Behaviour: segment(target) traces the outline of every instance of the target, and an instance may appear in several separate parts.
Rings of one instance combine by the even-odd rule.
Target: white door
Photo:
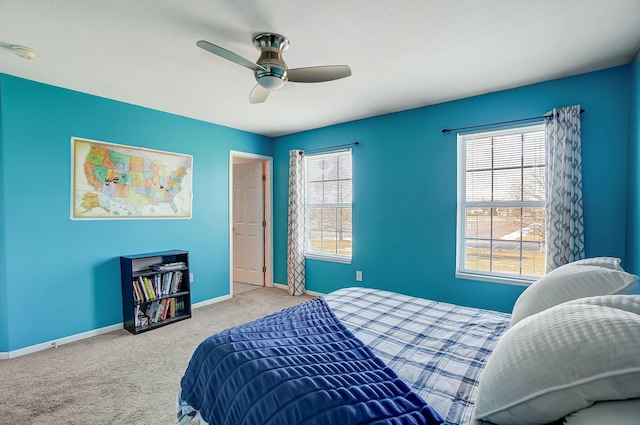
[[[245,163],[233,164],[233,277],[233,281],[264,286],[264,229],[263,225],[264,215],[264,192],[262,162],[258,160]]]

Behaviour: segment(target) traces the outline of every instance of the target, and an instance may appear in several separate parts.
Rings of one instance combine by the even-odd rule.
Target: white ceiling
[[[629,63],[640,49],[640,0],[225,0],[0,0],[0,48],[0,72],[83,92],[269,136],[275,136],[476,95]],[[256,82],[251,71],[200,49],[194,44],[201,39],[217,44],[255,62],[260,54],[252,45],[253,37],[262,31],[284,34],[292,44],[284,56],[289,68],[346,64],[352,68],[352,76],[341,80],[312,84],[290,83],[272,93],[264,104],[250,104],[247,97]],[[38,57],[30,61],[20,58],[7,48],[11,45],[25,45],[38,51]]]

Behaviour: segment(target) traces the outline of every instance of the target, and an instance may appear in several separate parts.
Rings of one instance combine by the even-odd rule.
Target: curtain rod
[[[298,154],[303,155],[304,153],[315,152],[323,151],[338,148],[350,146],[355,146],[357,147],[360,143],[356,141],[356,142],[346,144],[330,146],[326,147],[308,150],[301,150]]]
[[[452,131],[463,130],[491,126],[511,123],[528,121],[538,119],[547,118],[551,118],[551,115],[547,114],[544,115],[526,118],[511,120],[507,121],[476,125],[472,126],[463,127],[448,129],[443,129],[441,133],[449,133]],[[579,114],[581,114],[587,111],[585,109],[581,109]]]

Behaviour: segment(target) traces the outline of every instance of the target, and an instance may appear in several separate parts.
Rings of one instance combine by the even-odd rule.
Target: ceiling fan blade
[[[265,88],[258,84],[257,84],[251,92],[250,94],[250,98],[249,99],[252,104],[265,102],[270,92],[270,90]]]
[[[287,70],[287,77],[288,81],[306,83],[322,82],[335,80],[347,77],[351,75],[351,70],[349,66],[345,65],[334,65],[332,66],[322,66],[290,69]]]
[[[203,40],[200,40],[195,44],[199,47],[209,52],[240,65],[250,69],[254,71],[261,70],[265,70],[265,68],[253,62],[248,60],[241,56],[235,53],[216,45]]]

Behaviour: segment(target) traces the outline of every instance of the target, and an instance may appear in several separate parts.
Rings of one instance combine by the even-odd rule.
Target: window
[[[307,244],[305,256],[315,258],[335,261],[350,262],[352,253],[352,159],[351,150],[326,154],[305,156],[306,194],[306,236]]]
[[[457,276],[483,280],[512,283],[528,283],[545,273],[545,254],[546,250],[545,219],[546,184],[545,179],[545,127],[543,123],[504,130],[458,135],[458,169]]]

